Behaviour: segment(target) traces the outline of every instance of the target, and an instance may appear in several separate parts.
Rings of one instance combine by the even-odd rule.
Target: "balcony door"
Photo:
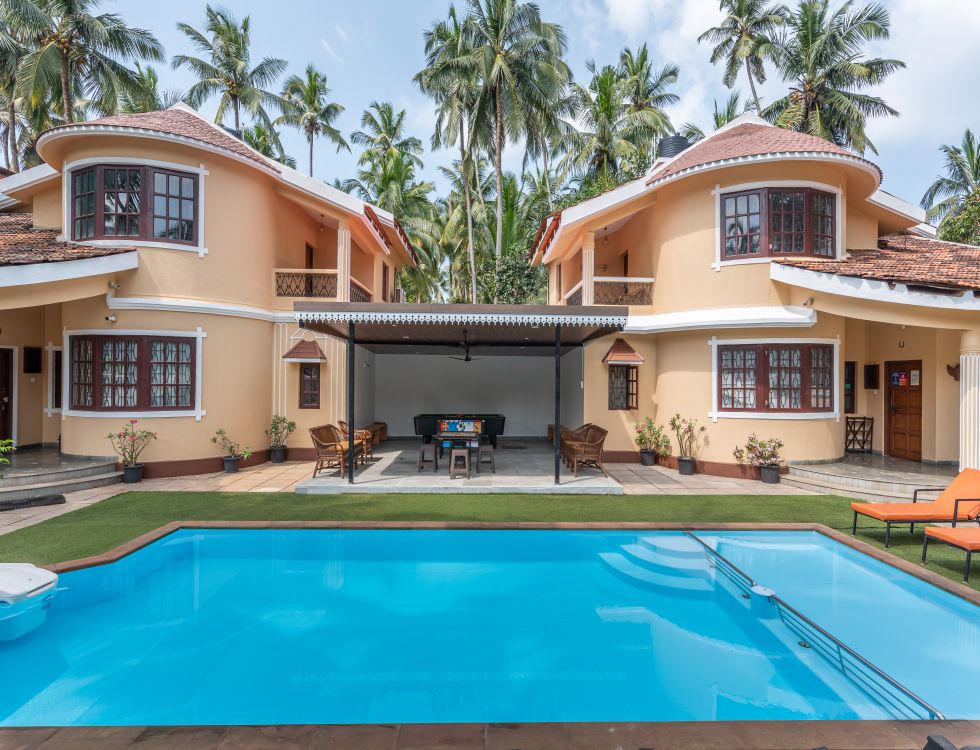
[[[13,422],[14,400],[13,386],[15,374],[13,367],[13,349],[0,347],[0,439],[8,439],[13,437]]]
[[[886,427],[887,450],[889,456],[916,461],[922,461],[922,364],[921,360],[886,363],[887,380]]]
[[[308,243],[305,246],[305,268],[307,271],[314,269],[314,264],[315,248]],[[305,297],[315,297],[314,288],[314,276],[311,274],[305,274]]]

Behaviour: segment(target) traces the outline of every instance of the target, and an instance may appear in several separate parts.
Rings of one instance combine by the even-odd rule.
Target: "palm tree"
[[[382,167],[389,160],[399,157],[414,168],[422,166],[421,156],[423,149],[421,140],[404,134],[406,111],[402,110],[396,113],[391,103],[373,101],[361,116],[361,129],[351,134],[351,140],[364,149],[358,162],[362,166],[372,164]]]
[[[868,117],[899,115],[882,98],[865,94],[860,91],[881,83],[892,73],[906,66],[901,60],[882,58],[865,58],[861,51],[868,42],[888,39],[890,20],[888,12],[882,5],[870,5],[854,10],[852,0],[848,0],[831,13],[828,0],[801,0],[799,7],[786,22],[788,32],[770,47],[776,66],[784,79],[791,82],[790,94],[772,103],[762,114],[778,126],[815,135],[863,154],[868,149],[877,153],[865,131]]]
[[[159,90],[159,78],[155,69],[150,66],[143,67],[137,62],[135,74],[135,85],[121,96],[119,110],[124,113],[141,113],[157,111],[169,108],[181,100],[185,94],[176,89]]]
[[[249,146],[265,156],[292,168],[296,167],[296,159],[282,151],[280,139],[277,133],[273,133],[259,123],[243,128],[243,140]]]
[[[343,106],[337,103],[326,101],[330,93],[325,75],[316,69],[312,63],[306,67],[303,77],[291,76],[285,82],[282,94],[283,106],[283,115],[276,120],[302,131],[308,141],[309,177],[313,177],[313,148],[315,136],[324,135],[337,146],[337,152],[342,148],[351,150],[340,131],[334,127],[333,123],[344,110]]]
[[[577,109],[580,129],[572,129],[564,143],[565,156],[563,160],[564,170],[587,180],[599,177],[605,181],[621,178],[627,162],[639,162],[638,155],[641,147],[646,146],[655,133],[645,113],[631,111],[626,95],[627,81],[620,76],[618,69],[609,64],[598,70],[592,60],[586,66],[593,75],[588,87],[573,83],[573,92],[577,99]]]
[[[4,151],[5,166],[12,171],[19,172],[19,164],[17,144],[17,129],[22,100],[17,96],[16,83],[17,70],[23,56],[27,51],[20,39],[16,28],[17,18],[7,7],[6,11],[0,11],[0,99],[3,105]]]
[[[733,121],[741,115],[745,110],[740,101],[740,92],[737,90],[732,92],[721,109],[717,100],[714,101],[713,126],[716,130]],[[685,123],[681,128],[680,133],[691,143],[701,140],[705,137],[704,131],[693,123]]]
[[[719,8],[726,14],[719,25],[709,29],[699,36],[698,43],[707,41],[715,45],[710,60],[714,65],[723,60],[725,67],[723,82],[729,89],[733,86],[743,66],[748,80],[756,112],[762,111],[755,82],[763,83],[766,79],[764,64],[773,35],[786,19],[788,12],[784,6],[770,5],[767,0],[719,0]]]
[[[251,67],[250,30],[250,19],[247,15],[240,22],[226,11],[213,9],[209,4],[206,8],[206,35],[184,22],[177,23],[177,28],[189,38],[193,46],[207,59],[181,54],[174,56],[172,63],[174,69],[187,67],[198,79],[187,92],[186,100],[191,106],[198,107],[213,94],[221,94],[215,118],[215,122],[222,123],[229,110],[233,112],[235,129],[241,129],[241,111],[243,107],[270,131],[274,133],[273,122],[264,108],[269,105],[281,107],[281,99],[268,90],[286,69],[288,63],[283,59],[266,57],[255,66]]]
[[[495,257],[501,258],[503,239],[503,177],[502,160],[506,138],[517,139],[524,134],[528,110],[545,109],[571,77],[562,57],[566,46],[565,34],[559,26],[543,22],[537,5],[516,0],[469,0],[469,16],[465,24],[465,33],[473,62],[479,72],[480,86],[475,115],[476,121],[493,124],[492,144],[495,160],[496,184],[496,222]]]
[[[469,267],[470,301],[475,303],[477,299],[477,279],[473,230],[473,214],[469,175],[471,170],[470,160],[472,113],[476,101],[475,72],[463,32],[463,25],[458,16],[455,7],[451,5],[447,20],[437,22],[425,34],[426,67],[415,76],[415,81],[422,91],[435,99],[437,120],[431,142],[433,150],[454,145],[460,150],[458,164],[466,226],[466,248]]]
[[[30,107],[46,100],[48,91],[60,89],[62,113],[67,123],[74,122],[75,97],[84,96],[102,113],[117,112],[120,95],[137,86],[136,74],[118,60],[163,60],[163,46],[149,30],[128,27],[119,15],[112,13],[95,14],[102,0],[4,0],[14,4],[30,47],[18,66],[17,85],[19,94],[29,100]]]
[[[924,194],[920,205],[927,210],[927,218],[931,221],[937,220],[941,223],[959,212],[964,202],[969,196],[980,192],[980,146],[971,130],[967,129],[959,146],[945,144],[939,147],[945,158],[944,170],[945,175],[936,179]]]
[[[678,103],[680,97],[667,89],[678,82],[679,72],[678,66],[671,64],[664,65],[660,70],[654,71],[649,56],[647,45],[643,43],[635,53],[627,47],[620,54],[619,73],[624,82],[624,94],[628,101],[628,111],[642,121],[655,138],[671,134],[673,128],[664,108]],[[645,158],[648,149],[645,143],[641,148]]]

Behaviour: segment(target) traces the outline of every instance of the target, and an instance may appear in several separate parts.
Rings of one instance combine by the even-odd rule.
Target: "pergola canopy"
[[[613,306],[576,307],[536,305],[405,304],[296,302],[294,306],[295,318],[304,327],[347,340],[349,323],[355,323],[356,344],[376,353],[457,353],[464,340],[473,352],[504,355],[527,354],[551,355],[554,351],[556,326],[561,328],[561,344],[563,349],[578,347],[589,341],[622,330],[627,321],[628,308]]]

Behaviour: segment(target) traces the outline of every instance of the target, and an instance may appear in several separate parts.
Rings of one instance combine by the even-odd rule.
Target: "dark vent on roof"
[[[679,154],[688,148],[690,144],[684,136],[675,133],[661,140],[658,147],[658,156],[661,158],[671,158]]]
[[[242,130],[220,125],[221,128],[230,135],[240,141],[244,140]]]

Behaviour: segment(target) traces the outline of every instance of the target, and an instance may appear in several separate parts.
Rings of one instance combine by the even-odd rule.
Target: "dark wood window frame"
[[[299,409],[319,409],[321,388],[320,363],[300,363],[299,374]]]
[[[720,240],[719,250],[721,264],[770,257],[837,257],[837,194],[817,188],[790,185],[765,187],[728,192],[721,195],[719,212]],[[786,220],[796,216],[799,212],[798,208],[781,206],[776,211],[771,203],[777,196],[803,194],[803,229],[784,228]],[[802,230],[802,250],[786,250],[782,242],[795,240]],[[753,199],[758,202],[758,233],[751,226],[751,219],[757,212],[748,210]],[[741,238],[745,239],[746,252],[738,253]],[[775,251],[772,246],[778,234],[781,247]],[[752,252],[756,233],[758,237],[758,252]],[[778,216],[780,226],[777,230],[773,225]],[[745,211],[741,211],[739,199],[743,199]],[[726,254],[733,245],[735,255]]]
[[[194,412],[196,408],[196,371],[197,343],[194,336],[142,335],[86,335],[69,335],[69,406],[71,410],[126,413],[131,412]],[[173,383],[175,387],[189,388],[189,404],[151,406],[151,352],[155,342],[185,344],[190,347],[189,362],[168,363],[189,368],[189,383]],[[135,374],[136,402],[130,406],[103,406],[104,374],[103,345],[106,341],[115,345],[120,342],[133,342],[136,346]],[[91,351],[91,359],[79,359],[79,353]]]
[[[141,240],[194,247],[199,243],[200,221],[200,182],[198,173],[151,165],[129,164],[100,164],[80,167],[71,171],[71,217],[72,239],[77,241],[94,240]],[[121,169],[139,173],[139,211],[124,214],[136,218],[137,233],[106,234],[105,226],[107,192],[106,185],[106,171],[116,175]],[[87,181],[79,181],[75,176],[94,174],[94,211],[88,212],[90,193]],[[158,237],[155,228],[161,220],[165,222],[167,235]],[[158,176],[163,176],[166,190],[160,194],[154,186],[159,183]],[[171,217],[176,223],[177,236],[169,236]],[[169,188],[173,178],[177,179],[177,193],[171,196]],[[182,238],[186,233],[182,221],[190,221],[189,238]],[[163,199],[163,214],[156,210],[161,206],[160,199]],[[188,185],[192,193],[190,197],[186,196]],[[185,218],[189,211],[193,218]],[[77,193],[80,187],[84,189],[81,194]],[[112,201],[115,206],[119,201]]]
[[[835,357],[834,344],[799,343],[789,341],[758,344],[717,345],[717,393],[718,413],[770,413],[833,414],[838,386],[837,372],[834,367]],[[754,405],[737,407],[724,405],[724,390],[732,387],[725,376],[723,365],[725,352],[754,352],[754,386],[744,386],[755,393]],[[800,407],[769,407],[770,390],[783,391],[800,390]],[[800,350],[799,362],[777,362],[776,375],[789,378],[789,382],[782,380],[771,387],[770,376],[771,372],[770,355],[775,352],[778,359],[783,359],[779,354],[787,350]],[[798,375],[798,384],[792,380],[794,374]],[[819,404],[820,400],[827,401],[826,405]]]
[[[608,369],[608,410],[638,410],[638,365],[609,364]],[[614,385],[619,385],[615,380],[620,377],[626,386],[625,394],[614,390]],[[626,396],[622,401],[621,396]]]

